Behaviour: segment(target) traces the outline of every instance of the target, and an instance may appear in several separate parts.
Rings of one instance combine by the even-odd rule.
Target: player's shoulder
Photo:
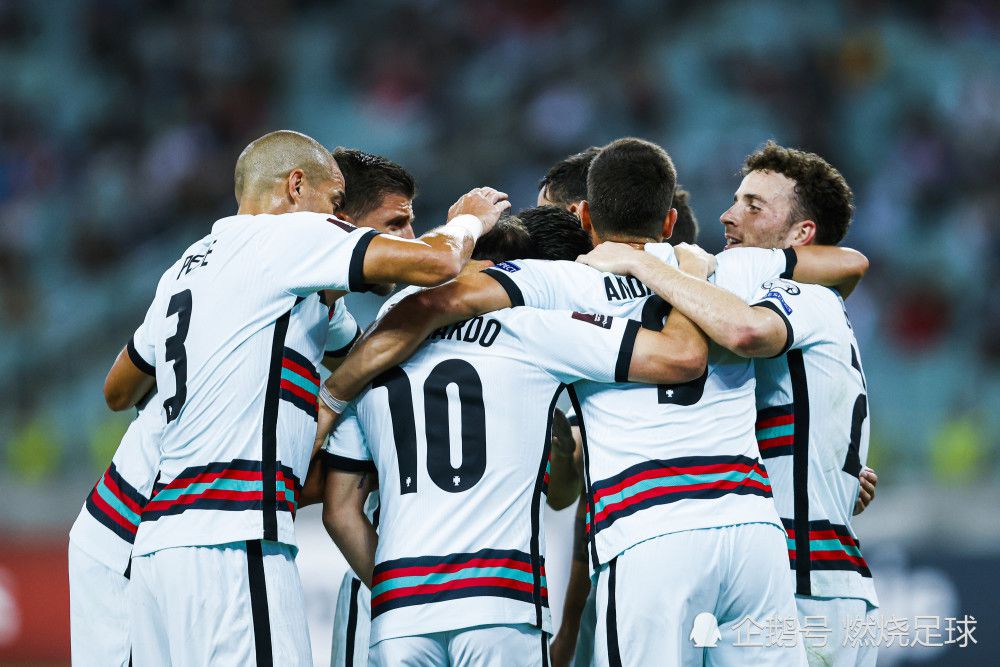
[[[427,288],[420,286],[409,285],[391,295],[382,305],[378,311],[377,318],[381,318],[392,308],[405,298]]]

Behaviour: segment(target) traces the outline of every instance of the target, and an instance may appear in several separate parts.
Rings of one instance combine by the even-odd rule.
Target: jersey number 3
[[[443,490],[454,493],[468,490],[482,478],[486,465],[485,411],[481,378],[471,364],[464,360],[452,359],[436,364],[423,385],[427,455],[427,471],[432,481]],[[417,441],[410,379],[403,370],[397,367],[386,372],[373,382],[373,387],[385,387],[388,392],[388,400],[398,461],[401,494],[417,492]],[[456,384],[460,408],[462,460],[458,468],[451,465],[451,439],[447,387]]]
[[[189,330],[192,305],[192,294],[190,290],[184,290],[173,295],[168,304],[167,317],[177,314],[178,318],[176,333],[165,340],[165,360],[172,363],[175,377],[176,387],[175,394],[163,402],[167,423],[173,421],[178,415],[186,400],[187,362],[186,351],[184,345]]]

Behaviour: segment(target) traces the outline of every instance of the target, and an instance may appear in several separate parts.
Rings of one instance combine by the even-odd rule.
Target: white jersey
[[[128,428],[108,467],[89,494],[70,532],[70,540],[91,557],[117,573],[124,574],[129,566],[133,546],[141,515],[147,503],[155,481],[160,451],[160,437],[164,424],[161,406],[154,391]]]
[[[233,216],[216,221],[211,233],[191,246],[161,278],[151,307],[129,346],[138,363],[154,366],[165,415],[158,483],[144,511],[135,544],[136,556],[170,547],[220,544],[245,540],[264,539],[294,545],[293,517],[315,434],[319,380],[317,369],[327,337],[329,312],[319,290],[355,291],[364,289],[362,269],[366,248],[377,233],[369,229],[358,229],[331,216],[312,213],[294,213],[282,215]]]
[[[372,598],[372,644],[387,638],[454,630],[479,625],[527,623],[551,633],[544,559],[542,506],[547,487],[552,410],[565,384],[584,378],[605,382],[626,379],[639,324],[625,320],[574,313],[515,309],[495,312],[436,330],[408,361],[377,378],[349,407],[326,447],[333,466],[348,470],[378,469],[381,509]]]
[[[324,349],[324,357],[345,357],[354,343],[360,336],[361,330],[354,317],[349,311],[343,298],[338,298],[329,309],[328,333]]]
[[[840,295],[828,288],[775,279],[763,284],[756,303],[780,314],[788,329],[787,353],[771,359],[756,359],[758,414],[756,428],[760,450],[773,482],[776,507],[786,530],[791,567],[797,595],[861,598],[878,607],[872,576],[850,523],[859,488],[859,474],[867,456],[869,439],[867,392],[857,344]]]
[[[779,524],[767,474],[760,461],[754,431],[754,373],[751,361],[710,343],[706,373],[695,381],[674,385],[577,383],[570,390],[583,442],[588,504],[587,529],[595,568],[640,542],[669,532],[753,522]],[[659,329],[669,306],[638,280],[604,273],[579,263],[529,260],[502,263],[485,271],[504,286],[514,305],[594,311],[644,322],[645,327]],[[720,253],[713,282],[750,302],[761,282],[792,269],[795,255],[778,250],[740,249]],[[645,250],[676,266],[673,249],[668,243],[647,244]]]

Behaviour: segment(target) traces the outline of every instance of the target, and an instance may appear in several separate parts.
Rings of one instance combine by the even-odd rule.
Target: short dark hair
[[[591,147],[585,150],[570,156],[560,161],[550,168],[543,179],[539,183],[539,190],[546,188],[545,196],[550,202],[564,207],[587,198],[587,176],[590,165],[594,158],[600,151],[601,147]]]
[[[411,175],[400,165],[386,158],[354,149],[339,147],[333,151],[333,157],[344,176],[346,197],[340,210],[355,219],[359,218],[376,209],[387,194],[399,194],[411,200],[416,196],[415,184]]]
[[[853,193],[841,173],[817,154],[780,146],[773,141],[768,141],[764,147],[748,156],[742,169],[743,176],[752,171],[766,171],[781,174],[795,182],[796,201],[792,210],[790,223],[812,219],[816,224],[816,243],[823,245],[836,245],[844,238],[851,223],[854,209],[853,202]]]
[[[534,251],[532,239],[525,227],[516,216],[506,216],[499,219],[493,228],[477,240],[471,256],[475,260],[487,260],[497,263],[510,260],[530,257]]]
[[[578,218],[564,209],[557,206],[542,206],[522,210],[517,216],[531,237],[535,249],[532,255],[524,257],[530,259],[561,260],[574,261],[579,255],[589,253],[593,248],[590,237],[581,227]]]
[[[598,236],[615,235],[636,238],[661,238],[663,222],[670,210],[676,183],[676,171],[669,155],[659,145],[638,138],[624,138],[608,143],[594,159],[588,173],[588,200],[592,224]]]
[[[671,236],[668,240],[671,245],[683,243],[696,244],[700,227],[689,202],[690,194],[679,185],[674,193],[672,207],[677,210],[677,219]]]

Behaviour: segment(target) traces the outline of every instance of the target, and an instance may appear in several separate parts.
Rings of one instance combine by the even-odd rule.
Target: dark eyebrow
[[[742,195],[742,199],[752,202],[756,201],[767,205],[767,201],[759,195],[751,193],[746,193]],[[734,193],[734,202],[738,200],[738,198]]]

